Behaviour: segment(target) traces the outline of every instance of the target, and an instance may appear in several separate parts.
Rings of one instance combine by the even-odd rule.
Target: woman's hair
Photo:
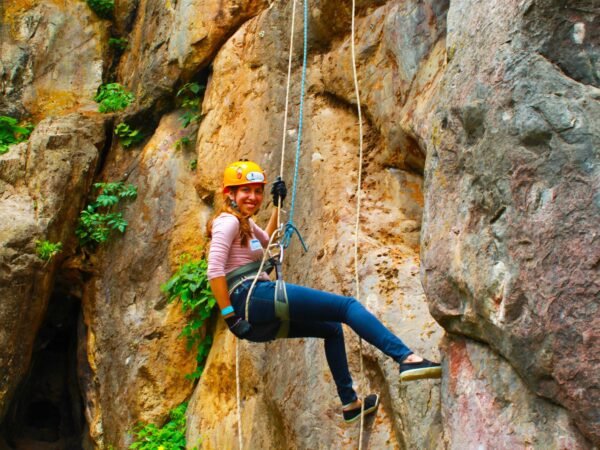
[[[212,226],[215,219],[224,212],[234,215],[238,218],[240,226],[240,231],[241,245],[246,246],[248,242],[252,237],[252,232],[249,217],[242,216],[237,208],[232,207],[232,201],[226,193],[223,197],[223,203],[221,206],[207,224],[207,235],[209,239],[212,239]],[[238,188],[229,188],[235,193]]]

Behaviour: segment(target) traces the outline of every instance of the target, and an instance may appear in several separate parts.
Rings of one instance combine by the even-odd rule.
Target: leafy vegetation
[[[112,17],[114,10],[114,0],[87,0],[87,3],[89,6],[100,18],[109,19]]]
[[[193,260],[190,255],[184,254],[180,260],[182,264],[174,275],[165,283],[161,286],[161,290],[167,294],[169,302],[180,301],[184,313],[188,314],[189,319],[180,336],[187,338],[188,351],[197,345],[197,369],[187,378],[195,379],[200,377],[204,368],[204,363],[212,344],[212,337],[206,334],[203,328],[206,321],[210,316],[216,302],[209,285],[207,274],[207,263],[206,259]]]
[[[205,86],[198,84],[194,82],[185,84],[175,95],[179,98],[181,107],[187,110],[180,119],[184,128],[188,127],[190,123],[200,121],[203,117],[200,111],[203,94],[205,90]]]
[[[109,46],[110,46],[119,51],[123,51],[127,48],[129,41],[125,38],[109,38],[108,42]]]
[[[197,159],[194,159],[190,161],[189,165],[190,171],[191,169],[193,171],[197,169]]]
[[[148,424],[138,423],[134,428],[133,433],[136,439],[134,443],[130,445],[129,449],[136,450],[185,450],[186,446],[185,432],[186,430],[186,419],[185,414],[187,407],[187,402],[175,408],[169,414],[170,418],[168,422],[160,428],[153,424]]]
[[[189,137],[185,136],[175,141],[174,144],[175,149],[179,151],[184,149],[188,147],[187,146],[191,144],[191,141]]]
[[[38,256],[43,260],[48,261],[58,254],[62,249],[62,242],[53,243],[47,240],[39,241],[38,239],[36,242],[36,252]]]
[[[121,143],[123,147],[127,148],[140,142],[144,139],[143,135],[139,130],[131,129],[129,125],[125,123],[121,123],[116,126],[114,133],[118,136]]]
[[[34,127],[30,124],[22,124],[20,125],[17,119],[7,116],[0,116],[0,155],[8,152],[10,146],[21,142],[27,140]]]
[[[88,205],[80,214],[79,223],[76,230],[76,234],[82,246],[92,248],[107,241],[113,231],[125,232],[127,226],[127,222],[123,217],[121,212],[113,211],[121,200],[130,199],[134,199],[137,195],[137,191],[136,187],[130,184],[126,185],[122,182],[113,182],[111,183],[95,183],[94,187],[101,190],[95,201]]]
[[[93,99],[99,104],[99,111],[103,113],[116,112],[125,109],[135,98],[133,94],[125,89],[123,86],[118,83],[108,83],[99,87],[97,94]]]

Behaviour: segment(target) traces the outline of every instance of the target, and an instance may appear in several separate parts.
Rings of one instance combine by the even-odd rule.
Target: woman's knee
[[[344,337],[343,336],[343,329],[341,323],[335,322],[326,322],[325,324],[327,328],[328,336],[330,338]]]

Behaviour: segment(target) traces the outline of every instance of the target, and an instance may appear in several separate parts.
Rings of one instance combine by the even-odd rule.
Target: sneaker
[[[409,381],[427,378],[441,378],[441,365],[430,361],[424,358],[423,361],[415,363],[406,363],[404,362],[400,363],[400,381]]]
[[[379,396],[376,394],[371,394],[363,399],[364,407],[363,415],[365,416],[375,411],[379,404]],[[349,410],[343,411],[343,418],[346,423],[351,423],[361,418],[361,407],[360,407]]]

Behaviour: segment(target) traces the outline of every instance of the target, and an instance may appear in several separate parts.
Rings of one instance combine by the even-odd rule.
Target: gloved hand
[[[279,203],[279,199],[281,199],[281,204],[283,204],[283,201],[286,197],[287,193],[287,189],[285,183],[281,178],[282,177],[277,177],[276,181],[272,183],[271,192],[273,199],[273,204],[278,207]]]
[[[237,337],[242,339],[246,337],[250,333],[252,328],[249,322],[236,315],[234,315],[224,318],[224,319],[228,326],[231,332]]]

